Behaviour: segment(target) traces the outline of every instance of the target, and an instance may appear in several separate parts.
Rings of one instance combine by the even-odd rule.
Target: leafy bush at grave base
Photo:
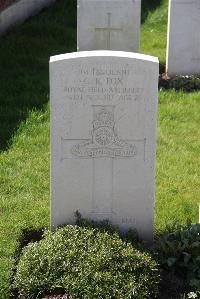
[[[193,290],[196,290],[200,292],[200,224],[194,224],[187,228],[183,226],[178,226],[176,232],[168,234],[158,241],[158,252],[161,264],[166,268],[171,269],[182,274],[185,273],[188,281]]]
[[[111,234],[94,229],[69,225],[59,229],[54,232],[45,231],[43,240],[30,244],[23,249],[21,257],[18,264],[13,286],[18,289],[19,293],[27,298],[40,298],[42,294],[59,290],[69,294],[71,298],[98,299],[102,298],[123,299],[133,298],[142,299],[156,296],[158,291],[159,276],[157,263],[153,260],[149,254],[139,252],[130,244],[122,241],[116,233]]]
[[[167,77],[166,74],[164,74],[159,77],[159,88],[170,89],[174,89],[178,91],[181,90],[186,92],[190,92],[199,91],[200,89],[200,75],[198,76],[177,76],[170,78]]]
[[[18,237],[18,239],[14,253],[13,252],[11,267],[9,272],[9,276],[10,286],[12,286],[14,279],[17,265],[19,261],[21,253],[23,248],[29,244],[27,243],[39,241],[41,240],[45,230],[45,228],[38,228],[28,227],[30,228],[26,228],[22,229],[20,234]],[[17,291],[11,287],[10,289],[10,298],[17,298]]]

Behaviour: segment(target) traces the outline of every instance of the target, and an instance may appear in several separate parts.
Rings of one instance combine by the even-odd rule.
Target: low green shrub
[[[174,89],[178,91],[190,92],[199,91],[200,89],[200,76],[177,76],[170,78],[166,77],[166,75],[161,75],[159,79],[159,88],[168,89]]]
[[[189,283],[192,288],[200,292],[200,224],[195,224],[188,227],[179,226],[176,232],[170,233],[165,236],[158,241],[158,250],[160,262],[163,266],[167,268],[186,275]]]
[[[129,243],[123,242],[120,238],[117,233],[111,234],[94,229],[69,225],[52,232],[46,231],[41,241],[30,244],[23,249],[21,257],[18,264],[13,286],[26,298],[39,298],[45,293],[52,291],[61,290],[71,296],[70,298],[98,299],[102,298],[123,299],[133,298],[142,299],[156,296],[158,291],[159,275],[157,263],[153,260],[149,254],[143,253],[137,250]]]
[[[16,271],[16,268],[18,264],[22,250],[25,246],[27,246],[30,242],[34,242],[39,241],[41,240],[45,230],[45,228],[38,228],[28,227],[30,228],[26,228],[22,229],[19,235],[16,243],[16,247],[11,259],[11,266],[9,270],[9,283],[11,287],[10,286],[9,293],[9,298],[17,298],[17,290],[15,290],[12,286],[14,279]]]

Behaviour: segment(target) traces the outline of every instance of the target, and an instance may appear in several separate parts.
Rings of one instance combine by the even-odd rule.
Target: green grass
[[[11,255],[14,249],[17,237],[21,229],[27,227],[49,226],[49,105],[48,62],[49,56],[57,54],[76,50],[76,12],[74,0],[58,0],[55,5],[29,21],[1,39],[0,48],[0,66],[1,82],[0,105],[0,151],[0,258],[0,299],[8,299],[8,271]],[[200,141],[198,137],[200,121],[200,92],[191,93],[176,92],[172,91],[160,91],[159,97],[157,157],[155,223],[155,231],[164,231],[168,222],[186,223],[188,217],[195,223],[198,218],[198,208],[200,184],[200,164],[199,155]],[[145,0],[143,4],[143,20],[141,36],[141,52],[158,56],[163,65],[165,60],[167,12],[167,1],[152,0],[152,2]]]
[[[62,53],[76,51],[76,10],[74,0],[58,0],[54,6],[28,21],[23,25],[18,27],[17,29],[1,39],[0,48],[0,71],[1,75],[0,114],[0,119],[1,123],[0,134],[1,138],[0,143],[0,150],[5,149],[10,139],[21,121],[26,119],[30,110],[34,109],[42,109],[44,104],[48,102],[49,85],[48,62],[50,56]]]
[[[9,150],[1,154],[0,159],[0,182],[1,186],[0,201],[0,229],[1,233],[0,244],[0,289],[2,292],[2,298],[8,298],[4,289],[8,275],[7,270],[10,262],[9,259],[14,249],[17,237],[21,229],[32,226],[33,227],[47,226],[49,221],[49,151],[49,116],[48,108],[46,112],[31,112],[27,118],[26,122],[22,123],[18,132],[13,139],[13,143]]]
[[[198,209],[200,186],[200,182],[199,178],[200,172],[200,159],[199,155],[200,149],[199,129],[200,121],[200,92],[192,93],[187,93],[171,91],[166,92],[160,91],[159,96],[158,127],[157,154],[156,193],[156,202],[155,225],[156,229],[160,231],[165,230],[167,224],[171,222],[186,223],[188,218],[194,222],[198,222]]]
[[[151,2],[153,3],[157,3],[157,8],[149,11],[149,12],[142,26],[141,31],[141,45],[140,49],[141,53],[149,54],[150,55],[157,56],[159,59],[160,63],[164,65],[165,63],[166,50],[167,32],[167,25],[168,5],[168,1],[166,0],[155,0]],[[149,1],[147,0],[143,2],[145,3]]]

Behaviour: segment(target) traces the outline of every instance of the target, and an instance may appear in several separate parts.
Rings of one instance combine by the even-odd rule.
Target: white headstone
[[[158,59],[149,56],[124,52],[106,51],[89,51],[68,54],[51,57],[50,64],[51,118],[51,224],[55,226],[66,223],[75,223],[74,213],[78,210],[84,218],[99,220],[109,219],[113,224],[117,225],[123,230],[130,228],[136,228],[141,236],[146,239],[152,239],[154,202],[154,173],[156,149],[156,124],[157,102],[158,68]]]
[[[139,48],[140,24],[141,4],[141,0],[78,0],[78,15],[77,19],[78,25],[78,35],[77,39],[79,51],[96,50],[114,50],[123,51],[138,52]]]
[[[180,75],[185,75],[200,74],[200,0],[169,0],[169,8],[168,31],[167,60],[167,71],[169,76]]]

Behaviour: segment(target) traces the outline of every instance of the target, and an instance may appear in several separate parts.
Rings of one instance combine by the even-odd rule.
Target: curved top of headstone
[[[50,58],[50,63],[63,60],[80,58],[97,57],[111,57],[128,58],[132,58],[138,60],[148,61],[150,62],[159,63],[158,58],[153,56],[142,54],[137,53],[120,51],[101,50],[98,50],[94,51],[89,51],[75,52],[71,53],[63,54],[52,56]]]

